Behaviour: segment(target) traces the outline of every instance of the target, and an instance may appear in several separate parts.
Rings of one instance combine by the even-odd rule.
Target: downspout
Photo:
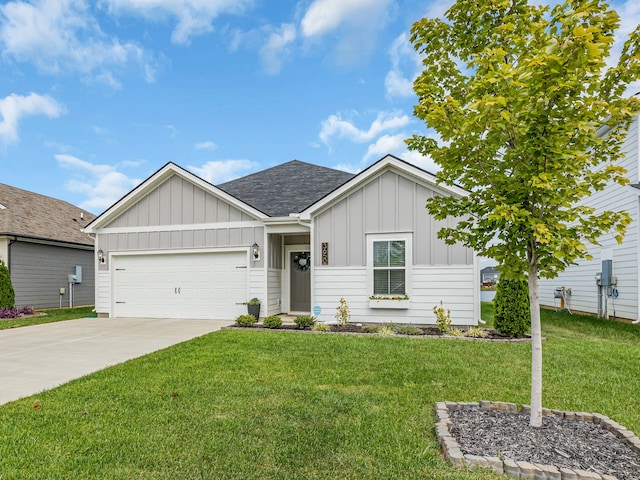
[[[10,240],[7,246],[7,265],[6,265],[10,273],[11,273],[11,247],[13,244],[18,242],[18,238],[14,236],[12,240]]]

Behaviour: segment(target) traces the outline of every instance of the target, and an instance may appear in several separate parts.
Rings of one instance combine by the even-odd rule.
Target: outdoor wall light
[[[251,248],[252,248],[252,253],[254,261],[258,261],[260,258],[260,248],[258,244],[254,242],[254,243]]]
[[[106,257],[104,251],[101,249],[99,249],[97,253],[97,256],[99,264],[104,264],[106,261]]]

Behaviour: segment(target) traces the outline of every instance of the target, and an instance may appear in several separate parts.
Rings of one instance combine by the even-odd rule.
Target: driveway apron
[[[85,318],[4,330],[0,330],[0,405],[47,390],[101,369],[213,332],[233,323],[233,321],[208,320],[118,318]]]

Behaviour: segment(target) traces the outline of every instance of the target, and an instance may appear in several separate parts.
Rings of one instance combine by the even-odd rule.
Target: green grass
[[[473,401],[484,399],[529,403],[530,345],[435,339],[224,330],[97,373],[48,392],[0,407],[0,479],[215,479],[288,479],[309,478],[372,479],[497,480],[491,472],[454,469],[441,459],[434,432],[433,403],[444,400]],[[640,328],[628,325],[551,312],[543,314],[544,344],[544,406],[553,408],[604,413],[636,432],[640,431]],[[33,409],[37,398],[42,408]]]
[[[65,320],[89,317],[95,317],[94,306],[86,306],[84,307],[39,310],[38,313],[47,313],[43,316],[36,316],[24,318],[6,319],[0,319],[0,330],[4,329],[55,322]],[[0,480],[2,480],[1,474],[0,476]]]

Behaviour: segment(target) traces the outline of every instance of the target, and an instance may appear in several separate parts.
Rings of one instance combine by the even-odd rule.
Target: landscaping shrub
[[[34,312],[33,307],[26,306],[20,309],[16,308],[0,308],[0,319],[4,319],[19,318],[25,315],[32,315]]]
[[[377,333],[381,335],[390,335],[396,332],[394,330],[394,325],[381,325],[378,329]]]
[[[283,324],[282,320],[279,316],[275,315],[267,317],[263,319],[263,326],[269,328],[278,328]]]
[[[378,333],[380,327],[377,325],[364,325],[361,330],[364,333]]]
[[[299,327],[297,328],[303,328],[303,329],[311,326],[314,325],[315,321],[315,317],[311,316],[298,316],[294,319],[294,323]]]
[[[255,324],[257,320],[256,319],[253,315],[249,314],[244,314],[246,315],[241,315],[237,317],[235,323],[237,326],[244,327],[251,327]]]
[[[348,324],[351,316],[349,306],[346,300],[342,296],[339,300],[339,304],[336,310],[335,317],[339,324],[339,325],[344,326]]]
[[[0,308],[11,309],[15,306],[15,294],[10,275],[9,271],[4,262],[0,260]]]
[[[488,334],[484,329],[476,326],[477,327],[471,327],[465,332],[465,336],[473,338],[485,338],[489,335]]]
[[[327,324],[322,322],[318,322],[313,325],[312,330],[314,331],[327,332],[331,331],[331,327]]]
[[[440,306],[434,306],[433,311],[436,317],[436,322],[438,330],[443,333],[448,333],[451,329],[451,322],[452,322],[450,309],[445,309],[441,300]]]
[[[494,323],[494,328],[499,332],[508,336],[518,338],[524,336],[530,326],[530,307],[527,281],[523,280],[515,280],[502,278],[498,283],[496,294],[494,301],[495,308]]]
[[[400,326],[396,326],[394,330],[396,334],[409,335],[422,335],[423,333],[422,329],[418,327],[411,325],[404,325]]]

